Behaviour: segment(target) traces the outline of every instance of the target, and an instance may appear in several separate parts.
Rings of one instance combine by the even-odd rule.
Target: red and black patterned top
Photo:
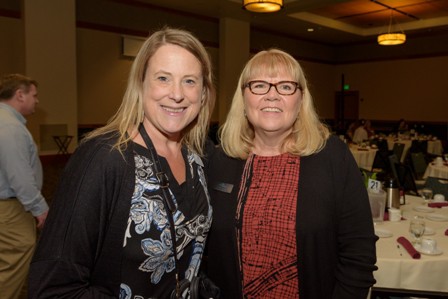
[[[299,170],[300,157],[285,153],[281,155],[267,157],[263,156],[251,155],[246,163],[238,196],[238,204],[236,217],[237,223],[237,234],[240,246],[239,251],[244,298],[298,298],[298,276],[296,238],[296,208],[298,192]]]

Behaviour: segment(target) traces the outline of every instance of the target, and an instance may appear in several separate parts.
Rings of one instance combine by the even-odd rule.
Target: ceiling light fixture
[[[267,13],[274,12],[278,11],[283,8],[283,0],[243,0],[243,9],[245,9],[249,11],[260,13]]]
[[[400,27],[400,32],[392,32],[393,20],[394,22],[393,14],[393,10],[391,10],[391,14],[390,21],[388,27],[387,33],[381,34],[377,37],[378,44],[386,46],[391,45],[396,45],[403,44],[406,40],[406,36],[401,28]],[[398,24],[397,22],[397,26],[399,27]]]

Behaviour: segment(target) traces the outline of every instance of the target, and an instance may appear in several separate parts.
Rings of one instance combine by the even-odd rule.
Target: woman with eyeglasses
[[[222,298],[298,298],[305,299],[328,298],[366,298],[370,287],[375,283],[372,272],[376,269],[375,236],[367,193],[357,166],[346,144],[329,134],[327,127],[319,121],[302,68],[294,58],[281,50],[272,49],[257,53],[246,65],[241,74],[228,116],[220,131],[221,147],[213,153],[208,169],[209,187],[214,213],[214,218],[208,241],[207,271],[210,277],[221,289]]]

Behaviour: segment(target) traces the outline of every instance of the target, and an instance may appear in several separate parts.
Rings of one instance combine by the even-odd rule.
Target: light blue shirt
[[[26,127],[26,119],[17,111],[12,107],[0,101],[0,200],[12,197],[17,197],[26,210],[31,212],[33,216],[39,216],[48,210],[48,206],[41,192],[43,180],[43,175],[42,166],[38,154],[37,148],[32,136]]]

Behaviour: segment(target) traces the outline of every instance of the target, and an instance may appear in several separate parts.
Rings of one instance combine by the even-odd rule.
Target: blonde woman
[[[207,268],[209,276],[221,289],[222,298],[299,298],[304,299],[327,298],[366,298],[369,289],[375,282],[372,273],[376,268],[375,237],[367,193],[357,166],[347,146],[337,138],[329,135],[328,128],[319,121],[302,68],[294,58],[281,50],[271,49],[257,54],[247,63],[241,74],[228,116],[220,131],[221,149],[216,151],[211,159],[208,173],[210,193],[214,210],[214,222],[209,234]]]
[[[108,124],[88,135],[71,158],[66,168],[52,204],[52,208],[31,266],[30,298],[169,298],[182,280],[191,280],[198,272],[212,215],[201,158],[206,137],[209,118],[215,99],[210,60],[205,48],[191,33],[181,30],[166,28],[152,34],[143,44],[131,68],[127,88],[121,107]]]

